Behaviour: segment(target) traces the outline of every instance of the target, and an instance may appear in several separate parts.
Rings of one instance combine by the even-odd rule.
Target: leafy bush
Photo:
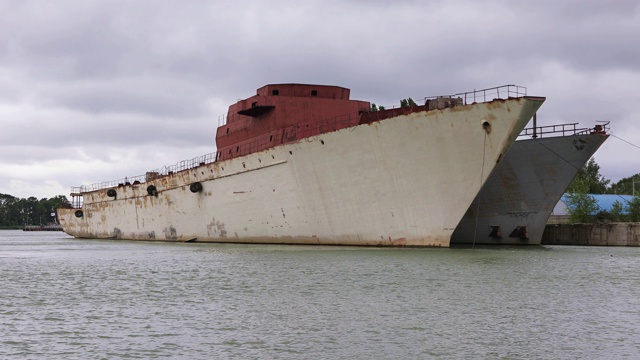
[[[629,215],[629,221],[634,222],[640,222],[640,196],[635,196],[629,203],[627,207]]]
[[[567,195],[566,204],[568,208],[569,220],[572,223],[585,223],[592,222],[595,216],[591,214],[597,213],[600,209],[595,198],[585,193],[572,193]]]

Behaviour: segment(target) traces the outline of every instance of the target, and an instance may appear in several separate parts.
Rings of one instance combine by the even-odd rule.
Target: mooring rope
[[[580,170],[581,169],[577,167],[568,160],[557,153],[545,145],[538,139],[534,138],[535,141],[540,145],[548,150],[559,158],[564,161],[572,167],[576,169],[576,170]],[[572,136],[577,136],[575,135],[574,135]]]
[[[474,248],[476,240],[477,235],[478,219],[479,215],[480,199],[480,195],[476,198],[478,199],[477,204],[476,210],[476,214],[473,239],[472,248]],[[485,131],[484,141],[483,146],[483,159],[481,171],[480,182],[480,189],[482,188],[483,182],[483,177],[485,162],[486,148],[487,132]],[[479,189],[478,194],[481,193]]]
[[[545,145],[537,139],[534,139],[537,143],[551,152],[574,168],[578,170],[580,170],[581,169],[577,167],[570,162],[566,159]],[[640,149],[640,146],[634,144],[619,137],[615,135],[609,131],[608,134],[609,135],[626,143],[630,145]],[[578,135],[573,135],[576,136]]]
[[[623,139],[615,135],[609,131],[608,134],[628,144],[635,147],[640,149],[640,146],[637,145]]]

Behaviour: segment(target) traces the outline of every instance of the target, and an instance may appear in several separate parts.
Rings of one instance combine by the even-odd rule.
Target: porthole
[[[154,185],[150,185],[147,187],[147,191],[149,195],[153,196],[157,196],[157,189]]]
[[[195,182],[190,185],[190,190],[192,193],[196,193],[201,191],[202,189],[202,184],[199,182]]]

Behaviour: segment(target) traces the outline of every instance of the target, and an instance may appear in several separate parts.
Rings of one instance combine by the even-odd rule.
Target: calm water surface
[[[58,232],[0,231],[0,359],[421,359],[430,358],[545,359],[634,359],[640,357],[640,248],[564,247],[445,249],[385,249],[332,247],[215,245],[87,240],[76,240]]]

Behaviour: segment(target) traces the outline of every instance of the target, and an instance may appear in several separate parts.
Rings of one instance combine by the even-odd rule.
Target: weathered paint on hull
[[[497,162],[545,99],[526,97],[409,114],[312,137],[245,156],[204,165],[138,185],[118,187],[116,198],[108,197],[105,190],[84,193],[83,217],[74,216],[75,209],[58,209],[58,216],[64,231],[75,237],[176,241],[392,246],[448,246],[453,230]],[[202,184],[202,192],[192,193],[188,186],[196,181]],[[149,196],[145,188],[150,184],[157,186],[158,196]],[[490,123],[490,128],[482,127],[485,122]]]
[[[548,219],[555,206],[580,169],[592,156],[609,136],[601,134],[584,134],[567,136],[521,140],[515,142],[494,170],[456,228],[451,239],[451,244],[516,245],[539,245]]]

